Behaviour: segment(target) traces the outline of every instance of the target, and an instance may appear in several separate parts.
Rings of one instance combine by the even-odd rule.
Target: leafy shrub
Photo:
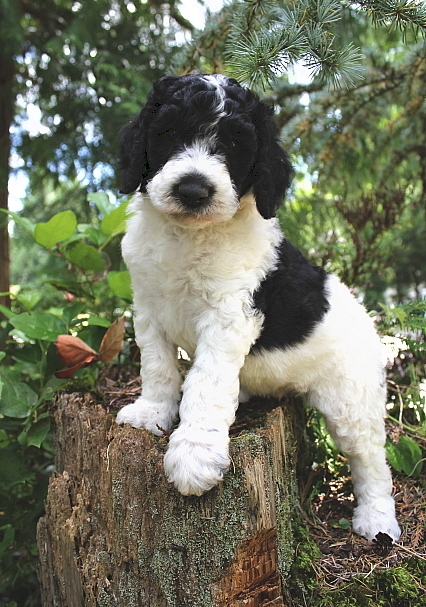
[[[12,289],[12,307],[0,309],[5,318],[0,325],[0,363],[0,572],[0,601],[11,606],[16,602],[21,606],[35,606],[40,604],[36,571],[37,565],[36,524],[43,511],[49,475],[53,469],[53,449],[49,405],[54,395],[66,381],[53,375],[62,367],[54,345],[58,335],[71,333],[78,336],[94,349],[98,349],[103,336],[113,320],[127,310],[131,296],[129,275],[122,265],[119,249],[119,240],[125,226],[127,201],[117,207],[111,204],[106,194],[89,194],[89,201],[97,207],[98,220],[91,224],[78,224],[75,214],[69,210],[55,214],[49,221],[33,224],[28,219],[15,214],[10,214],[33,238],[35,242],[57,260],[62,272],[49,276],[49,285],[59,296],[53,299],[63,305],[52,305],[51,298],[46,301],[40,290],[32,290],[30,285]],[[92,386],[96,378],[97,366],[77,372]]]
[[[396,471],[415,477],[419,476],[423,468],[423,450],[426,446],[426,381],[425,377],[426,361],[426,299],[421,299],[404,305],[394,306],[383,306],[383,312],[381,316],[381,330],[384,335],[384,341],[393,352],[393,361],[388,371],[388,418],[399,426],[401,434],[396,442],[387,441],[387,453],[389,462]]]

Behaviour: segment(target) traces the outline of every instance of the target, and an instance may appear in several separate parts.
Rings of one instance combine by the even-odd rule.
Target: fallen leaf
[[[125,328],[124,325],[124,315],[110,325],[103,338],[99,350],[99,359],[105,363],[112,361],[120,352],[123,348],[123,341]]]

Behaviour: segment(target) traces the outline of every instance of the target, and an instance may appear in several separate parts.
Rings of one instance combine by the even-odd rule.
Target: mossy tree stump
[[[45,515],[40,521],[38,530],[43,606],[52,607],[267,607],[287,605],[286,578],[294,556],[292,520],[297,510],[297,494],[295,478],[296,417],[291,403],[282,408],[277,401],[261,427],[246,430],[231,439],[232,466],[223,483],[200,498],[181,496],[165,479],[162,462],[168,439],[155,437],[147,431],[116,425],[112,414],[94,402],[90,395],[64,394],[57,401],[56,420],[57,470],[50,482]]]

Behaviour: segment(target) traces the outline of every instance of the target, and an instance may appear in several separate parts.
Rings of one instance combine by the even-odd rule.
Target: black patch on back
[[[315,266],[308,261],[299,250],[285,238],[279,248],[279,260],[277,268],[270,273],[260,285],[253,297],[254,307],[263,313],[265,318],[261,333],[252,348],[251,353],[264,349],[269,350],[277,348],[284,349],[303,342],[310,335],[317,324],[321,321],[328,310],[329,306],[325,290],[325,282],[327,278],[327,273],[323,268]]]

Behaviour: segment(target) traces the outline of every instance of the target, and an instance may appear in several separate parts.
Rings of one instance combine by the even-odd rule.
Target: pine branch
[[[335,50],[335,37],[330,28],[337,21],[341,18],[341,4],[336,0],[301,0],[279,10],[275,6],[271,9],[269,0],[249,0],[235,5],[235,13],[227,45],[226,56],[230,72],[240,80],[254,87],[259,86],[265,89],[292,64],[301,61],[322,81],[337,86],[350,86],[361,77],[361,54],[351,45]]]
[[[282,4],[272,0],[234,0],[232,4],[225,5],[221,12],[211,18],[203,32],[195,35],[191,44],[184,50],[185,56],[180,63],[180,69],[189,70],[200,68],[209,70],[224,69],[223,62],[225,58],[226,72],[250,86],[265,89],[297,62],[301,62],[310,69],[313,78],[322,85],[327,84],[332,88],[346,88],[354,86],[363,79],[362,54],[353,44],[343,45],[335,33],[335,25],[342,17],[342,9],[364,11],[375,24],[401,29],[404,35],[411,29],[426,34],[426,2],[418,0],[360,0],[354,3],[349,0],[288,0]]]
[[[371,17],[375,26],[384,25],[393,28],[398,28],[405,32],[411,28],[416,34],[420,30],[425,37],[426,33],[426,3],[422,0],[362,0],[355,3]]]
[[[285,30],[281,28],[275,27],[269,30],[253,31],[247,35],[233,34],[232,45],[229,45],[225,56],[232,68],[233,72],[237,78],[243,82],[249,82],[251,86],[266,88],[273,80],[287,69],[289,65],[296,62],[306,51],[306,44],[301,31],[294,27]]]

